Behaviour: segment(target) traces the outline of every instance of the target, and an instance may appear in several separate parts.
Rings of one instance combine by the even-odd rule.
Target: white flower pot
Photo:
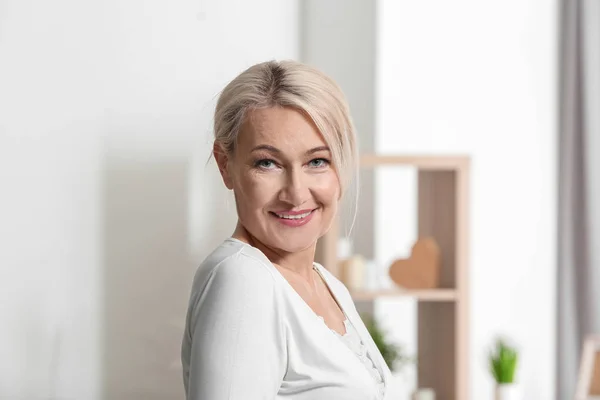
[[[521,391],[519,385],[512,383],[514,384],[497,384],[495,392],[495,400],[522,400]]]
[[[423,388],[417,390],[413,393],[412,400],[435,400],[436,398],[434,390],[429,388]]]

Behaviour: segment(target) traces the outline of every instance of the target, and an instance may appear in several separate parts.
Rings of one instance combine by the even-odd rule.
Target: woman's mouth
[[[316,209],[311,210],[289,211],[274,212],[270,212],[271,215],[278,219],[279,222],[287,226],[296,227],[302,226],[309,222],[312,218]]]

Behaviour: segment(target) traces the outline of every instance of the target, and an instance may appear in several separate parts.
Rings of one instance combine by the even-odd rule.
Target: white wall
[[[426,2],[382,0],[378,9],[377,116],[376,150],[382,153],[468,154],[472,156],[471,231],[471,341],[471,400],[492,399],[492,384],[485,359],[487,347],[498,333],[507,335],[517,343],[522,353],[521,366],[518,376],[523,386],[524,398],[546,400],[554,399],[555,314],[556,154],[555,142],[556,94],[557,4],[545,0],[490,2],[471,0],[446,1],[436,0]],[[380,212],[380,226],[390,222],[390,213]],[[398,197],[406,196],[402,185],[396,181]],[[413,222],[407,221],[410,228],[402,227],[404,235],[410,235]],[[410,209],[412,202],[404,200],[403,207]],[[404,183],[414,183],[414,179],[407,175]]]
[[[182,324],[192,274],[204,254],[233,229],[232,204],[226,204],[213,165],[204,166],[209,154],[211,113],[218,90],[237,73],[253,63],[272,58],[298,58],[298,5],[296,1],[260,0],[101,1],[85,2],[70,0],[44,1],[4,0],[0,6],[0,398],[149,399],[182,398],[182,383],[178,363]]]

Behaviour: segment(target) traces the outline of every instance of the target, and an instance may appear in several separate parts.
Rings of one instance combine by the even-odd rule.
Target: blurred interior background
[[[0,399],[183,399],[179,356],[184,317],[193,274],[203,257],[234,230],[235,206],[210,159],[212,113],[220,89],[239,72],[258,61],[292,58],[316,65],[337,80],[349,98],[363,153],[469,157],[466,296],[465,400],[493,399],[495,383],[489,369],[488,350],[498,334],[511,339],[519,351],[518,381],[524,400],[572,399],[583,336],[600,332],[600,72],[600,2],[591,0],[421,1],[395,0],[124,0],[82,1],[0,0]],[[361,211],[353,248],[382,266],[409,255],[417,235],[416,172],[411,167],[366,175],[361,184]],[[418,350],[418,298],[388,295],[359,306],[373,312],[391,339],[413,354]],[[407,399],[418,386],[414,364],[399,372],[393,389],[396,400]],[[444,365],[450,375],[458,367]]]

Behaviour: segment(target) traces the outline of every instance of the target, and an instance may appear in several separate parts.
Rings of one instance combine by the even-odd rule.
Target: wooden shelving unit
[[[414,298],[420,301],[440,302],[449,301],[455,301],[457,298],[457,292],[452,289],[419,290],[385,289],[380,290],[364,291],[365,290],[355,291],[351,291],[351,295],[355,301],[369,301],[384,297],[407,297]]]
[[[418,301],[417,319],[418,338],[417,361],[417,378],[419,387],[429,387],[435,389],[437,400],[468,400],[468,340],[469,308],[468,251],[469,181],[470,161],[468,157],[456,156],[424,156],[364,155],[361,159],[361,169],[395,165],[416,168],[418,176],[418,236],[434,236],[440,247],[442,256],[442,264],[439,289],[425,290],[404,290],[400,288],[371,291],[353,291],[352,295],[355,301],[369,301],[397,296],[413,298]],[[334,275],[338,276],[337,242],[339,229],[337,222],[319,242],[317,257]]]

